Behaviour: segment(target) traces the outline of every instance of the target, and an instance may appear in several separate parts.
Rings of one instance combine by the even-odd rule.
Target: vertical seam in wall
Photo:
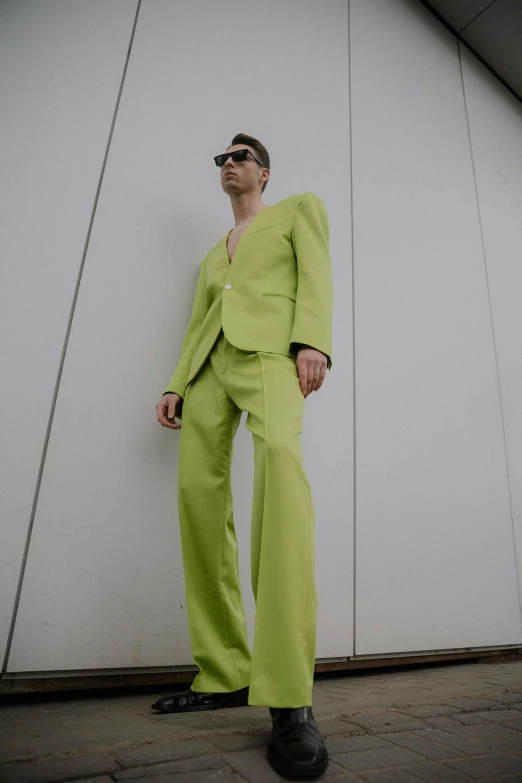
[[[350,212],[351,246],[352,298],[352,358],[353,378],[352,383],[353,405],[352,415],[353,443],[353,529],[352,556],[352,567],[353,578],[352,588],[353,596],[352,615],[353,637],[352,656],[356,655],[356,403],[355,364],[355,297],[354,274],[354,229],[353,206],[353,173],[352,150],[352,116],[351,93],[351,52],[350,29],[350,0],[347,0],[348,38],[348,88],[349,116],[349,148],[350,170]]]
[[[515,561],[515,568],[519,608],[519,616],[522,630],[522,612],[520,582],[518,570],[518,562],[514,524],[509,467],[503,408],[501,383],[498,362],[493,314],[492,309],[485,248],[483,234],[481,215],[472,144],[470,127],[468,115],[460,47],[460,43],[457,39],[457,45],[465,114],[473,176],[480,233],[483,259],[490,315],[497,380],[504,447],[511,524]]]
[[[101,187],[122,92],[133,42],[141,1],[138,0],[136,11],[118,94],[106,148],[93,205],[76,285],[74,293],[57,375],[42,452],[28,528],[14,603],[13,613],[10,624],[2,670],[2,675],[6,673],[19,605],[21,592],[28,555],[43,472],[61,378],[73,319],[87,251]]]

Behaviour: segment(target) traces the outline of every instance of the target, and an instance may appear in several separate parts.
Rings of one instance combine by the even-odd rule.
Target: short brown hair
[[[256,156],[266,168],[270,169],[270,160],[268,152],[264,146],[260,141],[253,137],[243,133],[238,133],[232,140],[230,146],[243,143],[255,149],[258,154]],[[265,190],[268,180],[262,184],[261,194]]]

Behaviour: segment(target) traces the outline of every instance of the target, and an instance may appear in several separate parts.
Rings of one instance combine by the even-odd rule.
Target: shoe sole
[[[326,771],[328,764],[328,753],[325,748],[324,754],[316,764],[312,765],[303,765],[280,757],[270,744],[267,751],[267,759],[274,770],[283,776],[302,777],[302,778],[313,777],[317,777],[321,775]]]
[[[213,703],[200,705],[187,705],[166,709],[157,702],[151,705],[151,707],[164,713],[170,713],[189,712],[214,710],[220,708],[228,708],[244,706],[248,706],[248,689],[245,694],[243,691],[236,693],[224,695],[224,698],[220,699]]]

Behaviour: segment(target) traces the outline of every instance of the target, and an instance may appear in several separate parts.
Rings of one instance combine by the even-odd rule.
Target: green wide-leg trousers
[[[190,687],[197,692],[228,692],[250,685],[248,704],[292,708],[311,705],[316,648],[315,519],[311,490],[303,465],[300,437],[303,427],[304,397],[300,389],[295,359],[282,354],[241,350],[232,345],[221,331],[202,368],[186,389],[181,420],[178,486],[178,502],[188,621],[193,657],[200,670]],[[246,425],[252,434],[254,449],[254,479],[251,524],[251,580],[256,606],[253,647],[250,653],[238,569],[238,549],[234,523],[231,472],[233,442],[243,410],[247,412]]]

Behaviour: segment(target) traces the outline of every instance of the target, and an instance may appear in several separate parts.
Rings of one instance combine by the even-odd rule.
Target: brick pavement
[[[522,661],[489,664],[459,661],[315,675],[313,711],[329,751],[330,764],[320,780],[348,783],[501,783],[522,783]],[[271,723],[268,708],[249,706],[198,713],[165,715],[156,713],[149,707],[158,695],[186,687],[129,689],[125,691],[69,693],[42,696],[4,697],[0,704],[0,783],[112,783],[129,779],[133,783],[269,783],[286,780],[272,770],[266,759],[266,747],[270,739]]]

